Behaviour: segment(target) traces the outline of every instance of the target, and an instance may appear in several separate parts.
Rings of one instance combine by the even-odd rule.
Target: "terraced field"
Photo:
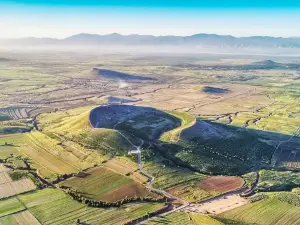
[[[0,114],[6,115],[9,117],[4,120],[12,119],[16,119],[14,120],[28,118],[30,110],[31,110],[30,108],[16,107],[8,107],[6,108],[0,108]],[[1,118],[0,120],[1,122]]]
[[[99,168],[95,168],[83,173],[79,176],[71,178],[66,181],[62,182],[60,185],[73,188],[80,192],[83,196],[89,198],[104,201],[112,202],[116,202],[121,200],[125,198],[140,197],[150,197],[150,196],[154,198],[159,196],[149,192],[144,186],[128,177],[114,172],[110,170],[103,167]]]
[[[31,167],[38,169],[39,174],[46,178],[52,179],[56,178],[56,174],[62,174],[75,173],[82,169],[84,169],[92,166],[96,163],[100,163],[104,158],[94,150],[88,150],[71,141],[67,141],[63,143],[45,134],[38,131],[34,131],[29,133],[21,135],[7,137],[3,137],[0,141],[6,142],[12,146],[0,146],[0,152],[0,156],[6,157],[12,154],[21,155],[30,159]],[[2,148],[4,152],[1,152]]]
[[[34,216],[43,224],[64,225],[70,224],[71,225],[75,223],[78,218],[82,223],[86,223],[92,225],[124,224],[126,221],[130,221],[147,213],[161,208],[164,205],[157,203],[150,203],[128,204],[119,208],[111,208],[107,209],[95,208],[90,208],[71,199],[62,192],[54,189],[45,189],[37,192],[19,196],[20,199]]]

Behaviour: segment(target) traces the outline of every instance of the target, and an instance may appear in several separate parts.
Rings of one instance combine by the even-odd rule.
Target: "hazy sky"
[[[26,37],[30,36],[39,37],[52,37],[61,38],[80,33],[106,34],[115,32],[123,34],[181,35],[189,35],[197,33],[205,33],[228,34],[239,36],[263,35],[288,37],[291,36],[300,36],[300,0],[228,0],[196,0],[198,1],[180,0],[91,0],[17,0],[13,1],[5,0],[0,0],[0,38],[15,37]]]

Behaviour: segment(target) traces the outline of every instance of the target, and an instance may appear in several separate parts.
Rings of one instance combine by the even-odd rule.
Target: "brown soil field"
[[[227,176],[215,176],[207,178],[200,183],[199,187],[204,190],[209,191],[211,191],[223,193],[227,192],[232,191],[239,188],[244,184],[244,180],[243,179],[239,177]]]
[[[121,200],[119,199],[129,198],[137,196],[142,196],[147,197],[145,196],[152,197],[159,197],[153,193],[150,192],[141,185],[137,183],[131,183],[114,190],[110,191],[104,194],[104,195],[97,199],[98,200],[106,201],[111,202],[115,202]]]

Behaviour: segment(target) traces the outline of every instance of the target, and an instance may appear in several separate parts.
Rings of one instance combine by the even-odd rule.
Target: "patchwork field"
[[[300,163],[299,145],[300,89],[299,57],[228,55],[143,55],[137,52],[133,55],[63,52],[21,52],[0,52],[0,58],[10,58],[0,62],[0,159],[11,166],[31,169],[50,182],[72,173],[79,175],[58,184],[74,188],[86,197],[111,202],[137,196],[159,197],[146,190],[146,184],[180,198],[173,204],[188,201],[194,205],[186,208],[190,212],[177,212],[158,219],[151,220],[150,224],[234,224],[282,225],[300,224],[299,217],[298,197],[288,192],[272,194],[264,192],[281,190],[290,191],[299,186],[299,174],[291,169],[298,170]],[[32,188],[27,178],[16,181],[11,178],[9,171],[0,165],[0,197],[13,196],[0,201],[0,224],[75,224],[78,218],[82,224],[122,224],[161,208],[163,204],[144,203],[126,204],[118,208],[92,208],[74,201],[61,191],[48,188],[24,194],[17,194]],[[226,196],[201,205],[197,203],[238,188],[244,184],[243,178],[228,176],[242,176],[250,187],[256,187],[256,171],[260,174],[257,189],[270,197],[252,203],[237,195]],[[223,212],[218,219],[195,214],[200,212],[215,214]],[[141,174],[142,168],[152,176],[146,177]],[[135,150],[135,154],[128,155],[129,150]],[[140,144],[141,156],[137,149]]]
[[[118,224],[120,225],[144,215],[150,212],[160,209],[164,205],[159,203],[147,203],[129,204],[116,208],[103,209],[101,208],[90,208],[69,198],[66,194],[58,190],[52,189],[45,189],[37,192],[19,196],[20,200],[29,210],[42,224],[58,224],[56,225],[74,224],[78,218],[82,223],[86,223],[92,225],[101,225]]]
[[[146,171],[149,171],[155,178],[154,182],[152,183],[152,187],[166,190],[174,195],[184,199],[192,202],[199,201],[206,198],[211,197],[217,194],[213,192],[208,192],[199,188],[199,183],[207,177],[202,174],[190,171],[190,170],[179,167],[175,165],[171,162],[167,160],[163,160],[161,161],[156,158],[151,158],[151,160],[146,159],[145,166]]]
[[[114,172],[110,170],[103,167],[95,168],[85,172],[76,177],[68,179],[68,180],[61,183],[60,185],[67,187],[70,187],[78,191],[85,197],[98,200],[112,202],[116,202],[121,200],[125,198],[140,197],[152,197],[154,198],[158,196],[150,192],[141,184],[136,182],[132,179],[128,177]]]
[[[125,157],[116,157],[106,161],[103,165],[104,166],[117,173],[119,173],[123,175],[125,175],[140,183],[145,184],[148,180],[148,178],[141,174],[138,168],[138,165],[129,159]]]

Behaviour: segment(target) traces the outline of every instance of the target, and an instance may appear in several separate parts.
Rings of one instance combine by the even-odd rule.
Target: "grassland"
[[[128,148],[132,147],[129,142],[117,132],[111,129],[99,128],[96,129],[91,126],[90,122],[89,117],[92,107],[81,107],[76,109],[68,110],[63,112],[59,112],[47,114],[43,114],[38,117],[40,129],[44,133],[59,140],[61,142],[67,145],[71,143],[75,146],[78,145],[82,146],[86,149],[92,149],[97,150],[98,155],[90,151],[84,153],[86,154],[90,152],[91,158],[97,158],[101,155],[123,155],[127,153]],[[89,161],[89,159],[85,159],[85,161]],[[103,161],[105,158],[102,157]]]
[[[71,199],[61,191],[53,189],[45,189],[37,192],[19,196],[20,200],[39,221],[43,224],[55,224],[59,225],[68,224],[74,224],[78,218],[83,223],[87,223],[93,225],[99,224],[103,225],[108,224],[123,224],[126,222],[147,214],[149,212],[154,211],[162,207],[162,204],[143,203],[135,204],[130,204],[117,208],[104,209],[98,208],[90,208]]]
[[[72,188],[80,192],[82,196],[92,199],[111,202],[116,202],[121,200],[125,198],[140,197],[155,197],[156,195],[149,192],[144,186],[128,177],[112,171],[103,167],[95,168],[83,173],[79,176],[71,178],[63,182],[59,185]]]
[[[185,129],[190,127],[194,125],[196,122],[196,118],[188,114],[183,112],[173,111],[169,111],[168,113],[173,116],[181,120],[181,124],[182,125],[177,128],[170,131],[164,133],[160,138],[161,141],[168,142],[178,142],[180,139],[181,132]]]
[[[276,199],[271,198],[261,201],[255,202],[224,213],[219,215],[226,218],[235,220],[251,224],[266,225],[294,225],[299,224],[300,220],[300,208],[294,206],[290,204],[280,201]]]

